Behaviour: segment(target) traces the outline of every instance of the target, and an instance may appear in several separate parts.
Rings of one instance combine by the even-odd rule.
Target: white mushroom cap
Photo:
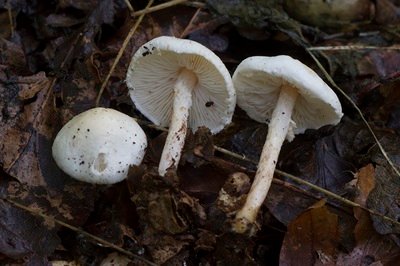
[[[286,83],[297,89],[299,94],[295,104],[291,118],[296,124],[294,131],[295,134],[303,133],[307,129],[317,129],[325,125],[338,123],[343,115],[341,105],[336,95],[328,85],[311,69],[297,60],[285,55],[271,57],[257,56],[248,58],[241,62],[237,68],[233,76],[233,82],[238,94],[238,105],[253,119],[262,123],[268,122],[275,107],[280,91],[280,87]]]
[[[129,166],[138,165],[142,162],[147,144],[146,135],[134,119],[127,115],[112,109],[102,108],[94,108],[80,114],[71,119],[58,133],[54,141],[52,149],[53,157],[58,166],[66,173],[73,178],[90,183],[103,184],[112,184],[120,181],[127,177]]]
[[[172,37],[162,36],[152,40],[138,50],[133,57],[127,73],[127,84],[130,90],[130,95],[137,109],[156,125],[168,127],[171,119],[174,94],[173,88],[180,71],[184,68],[193,71],[197,77],[198,82],[192,93],[193,104],[189,111],[189,117],[188,126],[194,130],[201,126],[207,126],[213,134],[218,132],[231,122],[236,102],[236,96],[229,72],[221,60],[207,48],[196,42]]]

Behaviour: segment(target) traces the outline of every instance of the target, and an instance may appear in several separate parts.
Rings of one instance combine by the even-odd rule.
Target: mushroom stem
[[[247,196],[244,206],[237,212],[236,217],[233,223],[233,230],[238,233],[245,233],[249,226],[255,223],[258,211],[265,199],[269,190],[280,151],[282,145],[288,133],[290,126],[292,113],[298,94],[296,89],[288,85],[283,85],[281,88],[280,94],[269,124],[268,134],[261,154],[256,174],[250,190]]]
[[[187,131],[187,127],[189,111],[192,105],[192,91],[197,83],[197,76],[191,71],[186,69],[182,69],[175,83],[174,90],[174,97],[172,115],[169,126],[169,130],[159,164],[159,175],[164,176],[168,169],[172,168],[176,168],[179,162],[184,144]]]

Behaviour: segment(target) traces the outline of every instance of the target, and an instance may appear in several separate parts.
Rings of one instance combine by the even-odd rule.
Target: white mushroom
[[[134,119],[127,115],[112,109],[102,108],[95,108],[84,112],[72,118],[58,133],[54,141],[52,149],[53,157],[59,168],[72,177],[78,180],[98,184],[112,184],[120,181],[127,177],[129,167],[133,165],[138,165],[142,162],[147,144],[146,135]]]
[[[163,177],[168,169],[176,169],[180,159],[188,127],[195,131],[198,127],[205,126],[209,128],[212,133],[217,133],[230,123],[236,103],[236,97],[231,78],[229,73],[222,61],[211,51],[202,45],[193,41],[180,39],[172,37],[163,36],[154,39],[140,47],[133,57],[127,73],[127,84],[130,90],[130,95],[137,109],[155,124],[165,127],[170,127],[159,165],[159,174]]]
[[[240,63],[233,76],[233,82],[238,94],[238,104],[251,118],[262,123],[269,123],[269,131],[260,158],[256,175],[244,206],[237,212],[233,227],[234,231],[241,233],[245,232],[249,226],[255,222],[258,211],[266,197],[271,183],[281,147],[285,138],[290,141],[294,138],[294,134],[303,133],[307,128],[316,129],[329,124],[337,124],[343,115],[340,103],[336,95],[331,89],[316,73],[299,61],[287,56],[265,57],[257,56],[248,58]]]

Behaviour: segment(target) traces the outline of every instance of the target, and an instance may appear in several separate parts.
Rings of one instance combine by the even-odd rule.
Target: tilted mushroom
[[[253,119],[262,123],[269,123],[269,128],[267,138],[261,154],[256,175],[244,206],[237,212],[233,227],[236,232],[243,233],[255,222],[258,211],[265,199],[270,187],[281,147],[286,137],[290,142],[296,134],[302,133],[307,129],[317,129],[325,125],[338,123],[343,115],[340,103],[336,95],[326,83],[312,70],[299,61],[287,56],[264,57],[258,56],[248,58],[239,64],[233,76],[234,85],[238,95],[238,105]]]
[[[176,169],[180,159],[188,127],[194,130],[202,126],[208,127],[212,133],[217,133],[230,123],[236,103],[236,96],[230,75],[222,61],[210,50],[197,42],[170,37],[164,36],[153,39],[140,47],[133,57],[127,73],[127,85],[130,90],[130,95],[137,109],[155,124],[165,127],[170,127],[159,165],[159,174],[163,177],[168,169]]]
[[[115,110],[106,108],[95,108],[84,112],[74,117],[67,123],[63,127],[58,133],[54,141],[52,149],[53,158],[59,167],[61,169],[70,176],[78,180],[98,184],[112,184],[120,181],[127,177],[129,167],[133,165],[138,165],[142,162],[147,144],[146,135],[134,119],[129,116]]]

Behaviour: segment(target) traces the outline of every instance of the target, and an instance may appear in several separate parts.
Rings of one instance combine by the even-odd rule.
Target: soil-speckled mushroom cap
[[[95,108],[84,112],[72,118],[58,133],[54,141],[52,149],[53,157],[58,166],[66,173],[70,176],[81,181],[99,184],[112,184],[120,181],[127,177],[129,166],[138,165],[142,162],[147,144],[146,135],[136,121],[131,117],[115,110],[106,108]]]
[[[197,76],[198,82],[192,93],[192,106],[189,112],[188,126],[194,131],[199,127],[204,126],[210,129],[213,134],[218,132],[231,122],[236,102],[236,96],[230,74],[221,60],[210,50],[204,46],[194,41],[165,36],[154,39],[141,46],[134,55],[128,69],[126,82],[130,91],[130,95],[137,109],[156,125],[168,127],[172,113],[172,108],[174,93],[173,88],[178,75],[183,68],[190,70]]]
[[[311,69],[297,60],[285,55],[272,57],[256,56],[248,58],[241,62],[237,68],[233,76],[233,82],[238,95],[237,96],[238,106],[242,108],[253,119],[262,123],[268,123],[276,104],[280,91],[281,85],[288,84],[297,89],[299,94],[294,107],[291,119],[296,123],[295,134],[303,133],[307,129],[317,129],[325,125],[338,123],[343,115],[342,108],[337,96],[327,84]]]

